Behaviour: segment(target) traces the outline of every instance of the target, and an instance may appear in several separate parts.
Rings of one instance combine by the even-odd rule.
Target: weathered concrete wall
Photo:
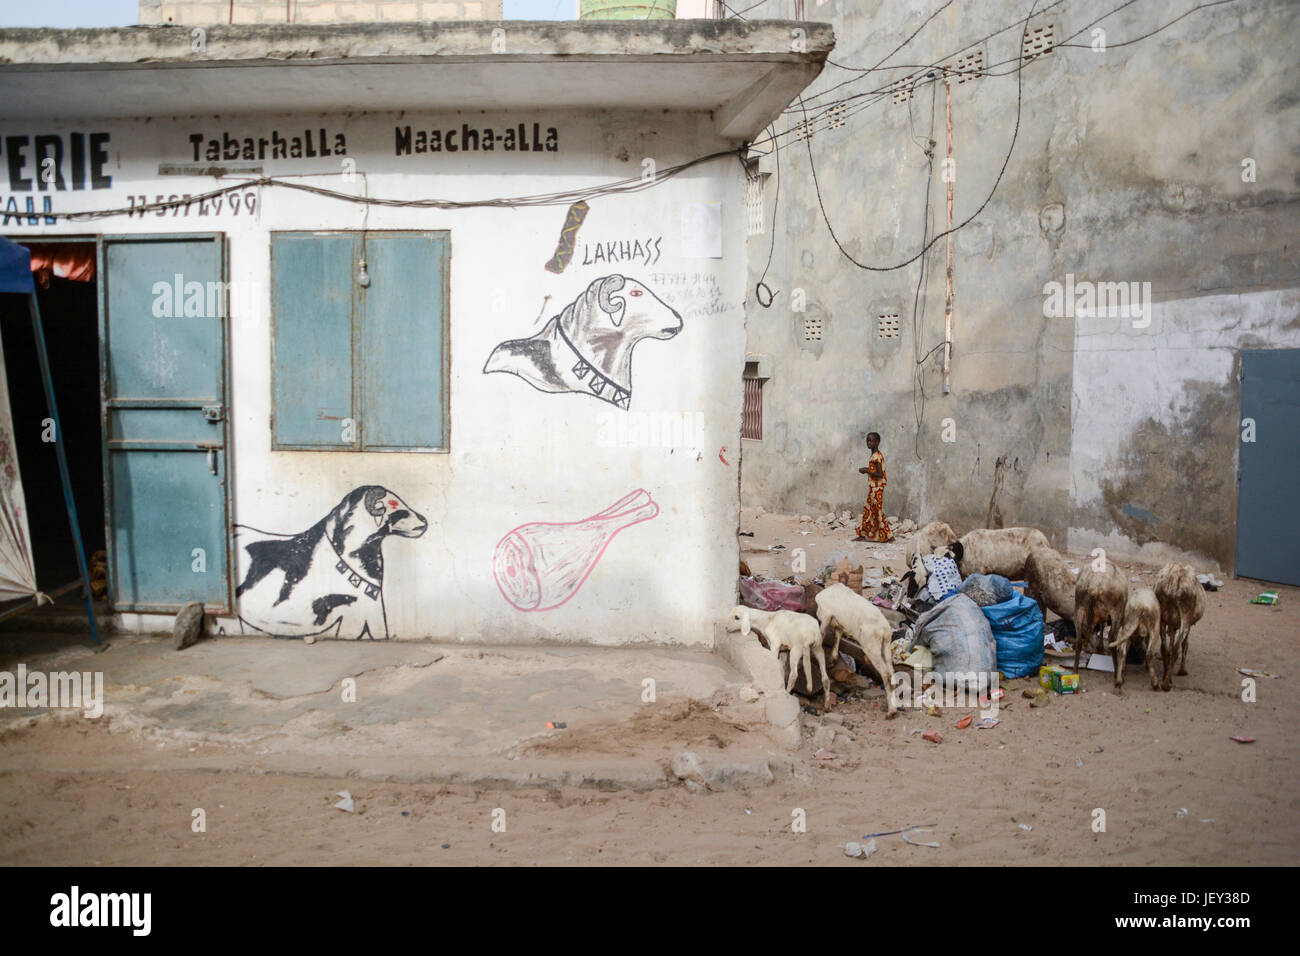
[[[855,268],[836,247],[823,220],[804,142],[782,136],[774,246],[766,283],[779,293],[770,310],[756,304],[753,288],[768,258],[771,235],[750,236],[747,351],[768,357],[763,441],[744,441],[743,503],[803,512],[861,508],[866,432],[880,431],[889,474],[886,511],[967,528],[985,523],[998,459],[1006,461],[997,503],[1005,524],[1036,524],[1059,546],[1103,540],[1122,554],[1159,541],[1230,565],[1233,549],[1237,349],[1293,345],[1300,232],[1300,71],[1292,51],[1300,7],[1277,0],[1241,0],[1193,14],[1148,40],[1118,46],[1185,13],[1181,3],[1146,3],[1104,19],[1106,49],[1094,49],[1093,22],[1109,4],[1051,5],[1029,28],[1051,27],[1057,48],[1025,65],[1016,148],[994,196],[976,220],[953,236],[954,336],[951,394],[942,394],[941,356],[944,327],[945,240],[927,255],[928,276],[918,289],[919,263],[886,273]],[[811,145],[826,213],[847,253],[866,265],[887,266],[912,258],[921,247],[927,184],[926,139],[936,141],[928,235],[945,229],[945,86],[922,77],[910,96],[885,89],[916,68],[858,74],[829,66],[804,99],[815,125]],[[891,60],[900,64],[948,63],[972,41],[1012,24],[973,49],[995,73],[951,83],[954,223],[975,213],[996,180],[1016,127],[1017,61],[1027,4],[999,1],[949,6]],[[832,21],[838,38],[833,63],[871,67],[921,25],[940,3],[829,0],[808,13]],[[1048,316],[1046,285],[1068,277],[1083,283],[1148,282],[1164,333],[1117,329],[1097,339],[1068,316]],[[828,130],[823,111],[835,99],[876,90],[885,94],[849,100],[843,125]],[[876,316],[898,314],[898,338],[879,337]],[[765,186],[766,228],[770,231],[776,181]],[[776,16],[785,4],[771,0],[746,16]],[[821,341],[804,340],[807,318],[820,319]],[[787,131],[804,117],[795,103],[777,129]],[[1242,181],[1245,159],[1254,160],[1255,182]],[[1132,517],[1144,511],[1160,516],[1155,524]],[[805,312],[794,311],[797,289],[806,300]],[[1143,374],[1160,387],[1133,387]]]
[[[227,201],[88,222],[48,224],[41,215],[17,215],[28,200],[57,212],[114,208],[212,190],[212,177],[158,174],[160,164],[202,165],[232,144],[323,129],[331,156],[259,158],[266,174],[373,197],[480,198],[531,195],[637,177],[645,155],[665,166],[719,150],[712,117],[701,113],[558,111],[536,114],[237,116],[0,124],[4,156],[6,214],[0,228],[6,235],[224,233],[233,286],[230,337],[233,521],[273,534],[295,534],[311,527],[355,487],[376,484],[389,489],[429,521],[425,534],[386,542],[383,591],[391,637],[513,642],[712,644],[714,624],[735,601],[737,469],[719,458],[720,447],[737,448],[741,384],[730,372],[743,361],[744,236],[729,225],[743,221],[744,177],[733,156],[715,159],[650,190],[592,199],[569,266],[559,275],[546,270],[566,219],[565,205],[504,209],[373,208],[287,190],[251,187]],[[280,230],[447,230],[450,234],[450,450],[447,454],[272,451],[270,233]],[[670,336],[671,312],[636,347],[627,410],[585,393],[545,393],[514,374],[484,374],[485,363],[499,342],[532,336],[600,277],[618,274],[638,281],[680,316],[680,330]],[[595,515],[639,488],[649,492],[659,511],[615,536],[572,598],[552,610],[523,611],[507,602],[494,574],[494,554],[506,533],[529,522],[574,523]],[[556,150],[496,151],[401,152],[396,130],[505,129],[536,123],[556,130]],[[35,187],[34,135],[98,132],[97,188],[74,191],[65,148],[60,185]],[[719,248],[695,242],[711,208],[720,217]],[[627,299],[629,317],[647,299]],[[326,585],[332,569],[312,569]]]
[[[370,21],[469,20],[502,20],[502,0],[287,0],[218,0],[139,0],[138,23],[145,25],[169,24],[194,25],[269,23],[338,23]]]
[[[1172,299],[1155,304],[1147,328],[1114,319],[1079,319],[1075,351],[1071,478],[1075,519],[1069,533],[1070,547],[1084,552],[1100,546],[1119,553],[1133,553],[1135,546],[1154,562],[1181,551],[1230,563],[1234,555],[1237,496],[1235,477],[1241,429],[1239,423],[1241,349],[1300,348],[1300,291],[1286,290]]]

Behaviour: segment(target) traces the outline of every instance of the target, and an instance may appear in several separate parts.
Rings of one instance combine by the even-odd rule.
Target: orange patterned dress
[[[880,473],[879,478],[870,477],[866,502],[861,523],[856,532],[870,541],[887,542],[893,537],[891,529],[886,519],[883,507],[883,494],[887,483],[884,466],[883,454],[878,450],[872,454],[869,464],[876,464]]]

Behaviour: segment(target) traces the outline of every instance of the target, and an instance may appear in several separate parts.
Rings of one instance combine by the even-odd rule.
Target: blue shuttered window
[[[361,233],[273,233],[271,238],[273,348],[272,367],[274,449],[385,451],[448,449],[447,349],[449,236],[446,232],[367,232],[363,241]],[[363,287],[358,280],[359,264],[364,255],[370,284]]]

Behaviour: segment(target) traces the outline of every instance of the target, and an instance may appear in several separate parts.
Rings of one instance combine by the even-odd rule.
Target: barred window
[[[761,440],[763,435],[762,392],[766,379],[758,378],[758,362],[747,362],[745,366],[744,383],[744,395],[742,413],[741,434],[742,439]]]

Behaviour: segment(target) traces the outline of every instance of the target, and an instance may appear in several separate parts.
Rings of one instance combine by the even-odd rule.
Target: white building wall
[[[275,188],[250,188],[237,214],[232,207],[49,225],[7,217],[0,231],[9,236],[223,232],[228,238],[229,279],[254,290],[247,308],[237,294],[230,325],[233,521],[288,535],[309,528],[355,487],[376,483],[392,490],[430,521],[424,536],[386,542],[384,591],[390,637],[475,641],[712,644],[712,628],[734,601],[738,512],[737,457],[744,339],[744,179],[736,160],[721,157],[641,192],[592,199],[571,266],[559,276],[546,271],[566,215],[566,205],[503,209],[426,210],[371,207]],[[271,449],[270,232],[277,230],[359,230],[448,230],[450,234],[450,453],[275,452]],[[211,190],[212,177],[158,175],[159,165],[193,163],[192,133],[219,140],[323,129],[346,136],[346,156],[264,161],[265,174],[376,197],[468,199],[546,193],[642,175],[646,157],[661,168],[719,149],[706,116],[554,113],[550,115],[223,117],[137,122],[91,120],[45,128],[0,124],[0,136],[107,130],[111,189],[46,193],[57,212],[128,206],[132,196],[167,197]],[[670,340],[643,340],[634,351],[631,409],[624,411],[586,395],[541,393],[511,374],[483,374],[484,361],[500,341],[532,335],[597,277],[617,273],[641,281],[682,316],[682,331]],[[493,578],[493,551],[504,534],[526,522],[574,522],[596,514],[636,489],[645,489],[659,506],[658,515],[615,536],[573,599],[551,611],[522,612],[507,604]],[[458,129],[464,121],[478,127],[539,123],[557,129],[557,151],[395,154],[395,127]],[[720,210],[722,258],[701,257],[682,230],[701,211],[694,203]],[[629,240],[653,244],[652,262],[583,264],[600,244]],[[684,417],[689,426],[671,447],[650,426],[653,415]],[[355,160],[358,177],[349,183],[341,176],[343,159]]]

